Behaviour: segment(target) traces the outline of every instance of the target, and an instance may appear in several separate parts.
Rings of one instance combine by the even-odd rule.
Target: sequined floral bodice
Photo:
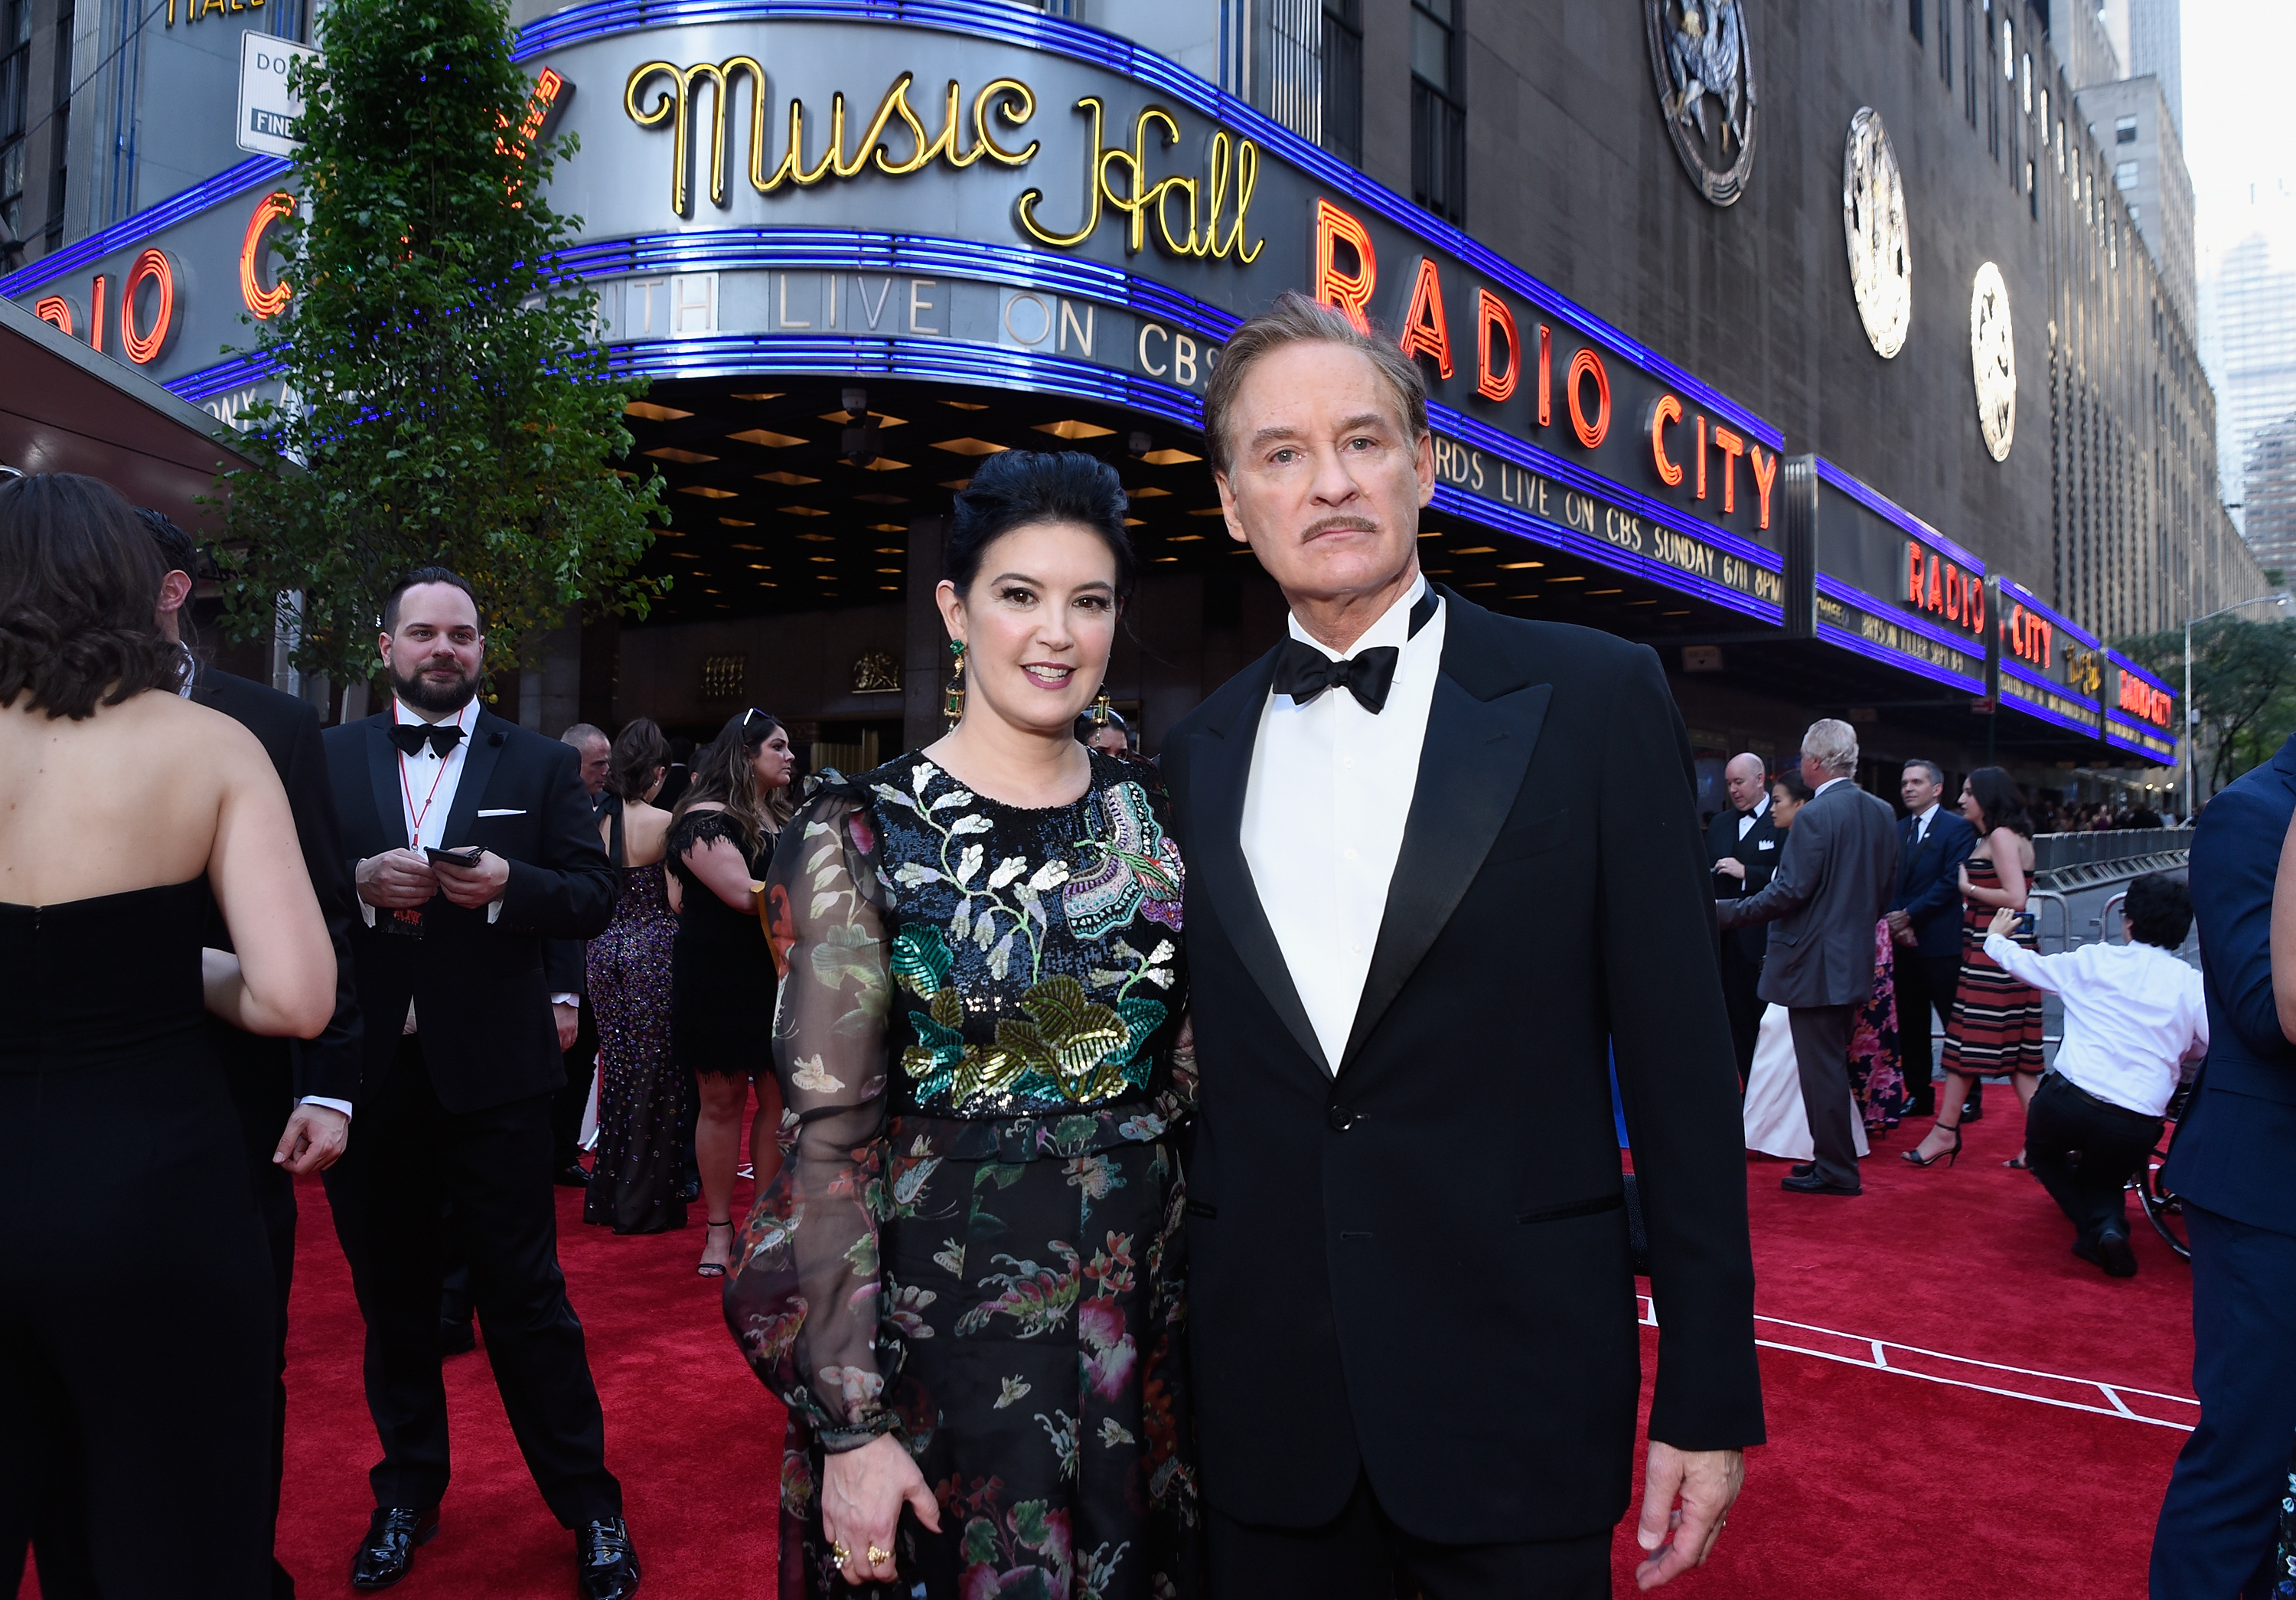
[[[879,1034],[893,1115],[980,1120],[1072,1113],[1158,1095],[1169,1087],[1169,1058],[1185,985],[1179,939],[1183,861],[1164,827],[1163,798],[1152,769],[1095,753],[1092,787],[1072,804],[1041,810],[1009,807],[972,792],[924,756],[909,755],[824,794],[804,819],[785,885],[791,926],[828,921],[799,984],[831,977],[853,987],[856,1017],[837,1024],[826,1051],[799,1050],[792,1081],[838,1075],[836,1046],[863,1031]],[[785,997],[780,1033],[786,1038],[801,1011]],[[852,921],[836,923],[850,898]]]

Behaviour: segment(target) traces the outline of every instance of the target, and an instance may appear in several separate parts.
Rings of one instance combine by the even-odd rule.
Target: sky
[[[2289,140],[2284,60],[2278,49],[2277,8],[2260,0],[2182,0],[2183,143],[2196,196],[2196,248],[2202,276],[2217,255],[2259,226],[2276,233],[2296,227],[2296,147]]]

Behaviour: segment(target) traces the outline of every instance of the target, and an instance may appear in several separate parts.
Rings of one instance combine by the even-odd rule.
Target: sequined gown
[[[787,1104],[784,1167],[748,1217],[725,1297],[728,1324],[747,1358],[790,1413],[783,1466],[780,1596],[966,1599],[988,1594],[1149,1600],[1194,1594],[1199,1518],[1183,1356],[1182,1177],[1171,1139],[1192,1107],[1193,1066],[1174,1055],[1186,996],[1179,851],[1165,833],[1167,801],[1152,770],[1093,752],[1089,791],[1066,807],[1021,810],[973,793],[916,753],[821,791],[785,833],[768,882],[774,949],[783,969],[772,1044]],[[846,1588],[821,1528],[823,1452],[856,1448],[887,1432],[903,1440],[940,1504],[939,1536],[904,1515],[896,1584]]]
[[[612,922],[587,948],[587,988],[598,1030],[602,1062],[595,1167],[584,1204],[585,1222],[610,1226],[618,1234],[644,1234],[682,1228],[685,1221],[685,1202],[677,1197],[683,1075],[673,1062],[670,1046],[670,968],[678,921],[668,904],[664,866],[627,866],[619,811],[614,813],[610,847],[622,882]]]

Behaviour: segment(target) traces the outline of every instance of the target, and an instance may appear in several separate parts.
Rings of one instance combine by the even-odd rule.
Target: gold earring
[[[964,641],[952,639],[949,645],[953,661],[952,673],[945,692],[944,714],[948,730],[954,730],[964,714],[966,694],[964,664],[966,646]]]
[[[1108,726],[1112,710],[1111,699],[1103,685],[1090,710],[1091,719],[1095,730]]]

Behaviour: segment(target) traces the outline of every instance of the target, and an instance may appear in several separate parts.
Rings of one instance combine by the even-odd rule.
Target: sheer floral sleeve
[[[891,994],[877,833],[862,792],[842,784],[824,789],[785,832],[767,882],[771,942],[780,977],[771,1045],[785,1102],[783,1167],[749,1216],[724,1302],[729,1326],[759,1378],[812,1427],[830,1452],[855,1448],[893,1428],[880,1358],[878,1225],[882,1194],[887,1082],[886,1020]]]

